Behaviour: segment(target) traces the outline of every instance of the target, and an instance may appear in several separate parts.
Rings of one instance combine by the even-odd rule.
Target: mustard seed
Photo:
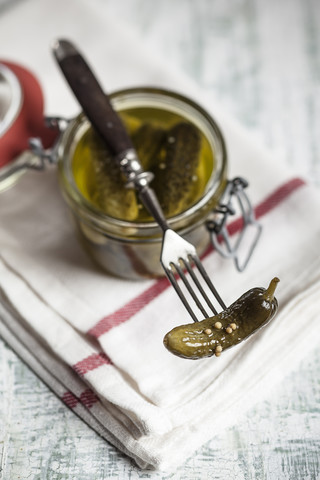
[[[215,356],[219,357],[221,355],[222,349],[221,345],[217,345],[215,349]]]

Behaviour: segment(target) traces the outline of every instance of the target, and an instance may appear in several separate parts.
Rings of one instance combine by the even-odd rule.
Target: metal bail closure
[[[52,145],[48,148],[44,148],[41,137],[32,137],[28,139],[29,149],[22,152],[14,159],[0,169],[0,192],[5,189],[14,184],[17,178],[23,173],[28,170],[36,170],[41,171],[45,169],[48,164],[56,164],[58,159],[58,151],[63,133],[70,121],[61,117],[45,117],[45,124],[47,128],[51,128],[55,133],[55,138]]]
[[[228,182],[220,203],[213,211],[213,219],[207,220],[206,224],[207,228],[211,234],[211,240],[214,247],[222,257],[233,259],[237,270],[241,272],[245,269],[250,259],[257,244],[263,227],[257,221],[250,201],[244,190],[248,186],[248,182],[241,177],[237,177]],[[231,235],[226,226],[229,215],[235,216],[239,214],[243,225],[239,233],[232,243]]]

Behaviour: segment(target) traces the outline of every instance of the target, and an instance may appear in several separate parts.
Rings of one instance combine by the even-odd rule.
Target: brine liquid
[[[178,140],[181,147],[169,154],[168,152],[176,140],[170,132],[179,131],[180,125],[186,123],[185,118],[177,114],[164,109],[143,107],[118,111],[134,144],[144,169],[155,172],[155,178],[150,185],[159,197],[166,216],[172,217],[190,208],[203,194],[214,169],[214,159],[212,149],[207,139],[197,127],[189,122],[196,134],[193,149],[192,140],[189,135],[185,140],[186,149],[183,148],[183,138]],[[75,149],[72,164],[73,175],[77,186],[82,195],[94,206],[103,213],[122,220],[135,221],[151,221],[150,216],[141,204],[135,191],[125,188],[123,178],[103,142],[90,127],[79,141]],[[188,150],[192,158],[189,163]],[[193,172],[189,176],[188,169]]]

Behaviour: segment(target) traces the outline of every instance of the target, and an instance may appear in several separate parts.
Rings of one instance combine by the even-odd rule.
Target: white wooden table
[[[176,65],[191,77],[210,95],[218,96],[225,109],[250,129],[260,142],[285,159],[320,188],[320,3],[315,0],[268,0],[232,0],[225,2],[214,0],[164,0],[157,2],[146,0],[101,1],[101,7],[125,21],[145,39],[149,47],[160,52],[167,61]],[[266,394],[265,401],[259,404],[234,428],[220,432],[194,456],[175,472],[149,473],[140,471],[125,457],[91,430],[58,400],[1,340],[0,342],[0,478],[9,479],[91,480],[152,478],[157,479],[223,479],[314,480],[320,477],[320,351],[313,351],[301,364],[275,391]],[[6,1],[0,3],[0,14]],[[19,15],[18,5],[13,7]]]

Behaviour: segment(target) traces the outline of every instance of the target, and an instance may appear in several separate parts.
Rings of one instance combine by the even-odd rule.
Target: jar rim
[[[128,108],[128,103],[133,102],[136,107],[144,103],[146,106],[150,106],[150,101],[159,102],[159,108],[167,109],[185,116],[199,128],[210,143],[211,147],[215,146],[214,152],[215,168],[207,184],[204,194],[192,205],[178,214],[167,219],[169,226],[176,230],[190,218],[193,228],[203,217],[203,210],[208,210],[208,204],[214,203],[213,197],[218,201],[221,196],[226,184],[227,154],[225,142],[219,126],[210,114],[201,106],[193,100],[177,92],[162,88],[146,86],[118,90],[108,95],[114,108],[121,110],[121,106]],[[78,188],[74,179],[71,166],[73,154],[76,144],[90,124],[82,112],[72,120],[63,135],[58,151],[59,163],[59,172],[67,202],[81,215],[84,220],[90,223],[94,223],[97,228],[107,234],[111,228],[112,233],[119,231],[139,231],[139,235],[149,235],[156,232],[161,233],[160,226],[154,221],[129,221],[116,218],[103,213],[84,197]]]

